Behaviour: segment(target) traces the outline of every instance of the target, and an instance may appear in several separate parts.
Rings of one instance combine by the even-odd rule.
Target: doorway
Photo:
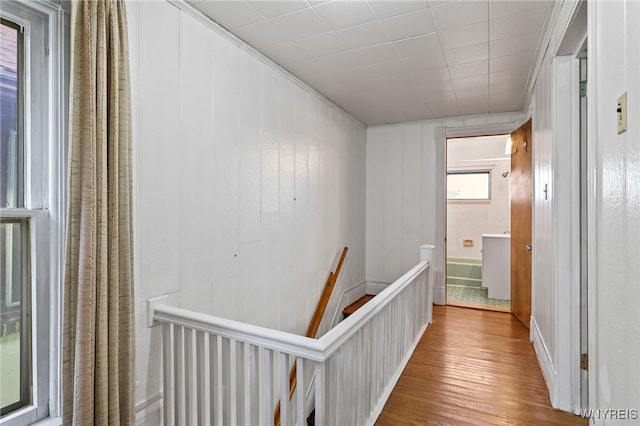
[[[487,136],[450,138],[446,140],[446,289],[446,303],[450,305],[507,312],[511,311],[510,295],[511,185],[511,160],[510,133]]]

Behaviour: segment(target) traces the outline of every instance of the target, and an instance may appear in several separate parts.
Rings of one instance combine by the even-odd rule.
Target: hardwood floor
[[[501,425],[505,424],[522,425],[559,425],[588,424],[588,420],[551,409],[547,390],[533,348],[528,339],[529,332],[512,314],[448,306],[434,306],[433,322],[427,329],[377,421],[376,425]]]

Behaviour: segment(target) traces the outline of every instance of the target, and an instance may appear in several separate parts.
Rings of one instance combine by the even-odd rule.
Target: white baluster
[[[297,366],[296,373],[297,377],[296,396],[296,400],[297,422],[298,425],[306,425],[305,416],[305,393],[306,385],[304,381],[304,369],[305,367],[304,358],[300,357],[297,357]]]
[[[197,395],[196,399],[197,403],[197,425],[205,425],[210,424],[209,409],[209,401],[207,389],[207,368],[205,348],[205,333],[199,330],[196,334],[196,369]]]
[[[194,373],[194,363],[193,358],[194,354],[193,347],[193,330],[188,328],[184,330],[184,350],[185,372],[185,423],[188,425],[195,424],[196,420],[195,412],[194,381],[195,376]]]
[[[252,370],[251,361],[251,345],[248,343],[244,343],[242,357],[243,383],[242,387],[243,395],[243,420],[245,424],[252,424],[251,411],[251,374]]]
[[[221,352],[222,340],[221,336],[211,335],[209,337],[209,346],[210,380],[211,398],[212,402],[211,407],[211,419],[213,424],[218,425],[223,425],[223,397],[222,372],[222,359]]]
[[[315,368],[315,407],[316,411],[315,418],[315,423],[321,426],[325,426],[325,414],[326,410],[325,405],[325,377],[324,373],[325,369],[325,362],[317,362]]]
[[[175,419],[176,425],[180,425],[184,424],[184,374],[183,370],[184,364],[184,356],[183,327],[179,326],[174,326],[174,358],[175,362],[174,367],[174,384],[176,388],[175,393],[175,403],[176,407],[175,414]]]
[[[260,377],[259,381],[260,389],[260,398],[259,396],[260,406],[261,418],[260,425],[269,425],[273,423],[274,410],[273,407],[273,400],[272,363],[271,358],[272,352],[270,349],[259,348],[262,353],[259,371]]]
[[[164,384],[163,388],[164,402],[164,424],[167,426],[174,425],[175,423],[174,405],[175,401],[175,386],[172,367],[175,365],[173,357],[173,347],[175,343],[172,338],[172,325],[168,323],[164,323],[162,326],[163,340],[163,380]]]
[[[280,390],[280,421],[281,425],[289,425],[290,394],[289,367],[288,362],[288,355],[283,352],[279,352]]]
[[[228,389],[229,401],[229,424],[233,426],[237,425],[237,412],[238,408],[237,399],[237,370],[236,347],[236,340],[229,340],[229,385]]]
[[[260,358],[260,352],[258,346],[251,345],[250,350],[250,363],[251,367],[250,374],[250,395],[252,410],[249,424],[254,425],[259,424],[260,414],[260,372],[259,368]]]

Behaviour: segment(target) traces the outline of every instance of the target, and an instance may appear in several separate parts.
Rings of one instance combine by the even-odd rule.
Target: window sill
[[[33,424],[32,426],[60,426],[62,423],[62,419],[59,417],[50,417],[43,419]]]

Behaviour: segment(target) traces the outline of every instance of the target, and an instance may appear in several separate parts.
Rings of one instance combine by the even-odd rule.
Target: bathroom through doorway
[[[511,134],[455,138],[447,138],[446,147],[446,303],[450,305],[511,312],[510,260],[511,250]]]

